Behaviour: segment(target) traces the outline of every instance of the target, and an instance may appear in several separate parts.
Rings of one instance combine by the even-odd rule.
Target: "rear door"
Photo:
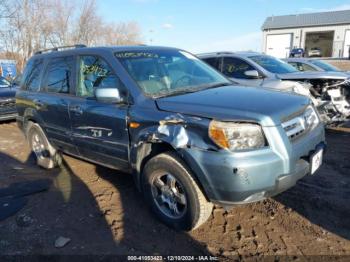
[[[78,57],[78,81],[76,86],[75,99],[70,102],[69,109],[71,118],[73,137],[76,146],[81,156],[95,162],[120,169],[129,169],[128,158],[129,138],[127,128],[127,118],[128,104],[122,104],[103,103],[96,100],[94,93],[97,88],[118,88],[121,94],[125,96],[128,95],[126,89],[110,65],[101,56],[87,55]]]
[[[47,65],[44,74],[40,92],[36,92],[33,98],[33,102],[39,115],[43,122],[43,126],[52,144],[56,147],[69,153],[78,154],[71,138],[71,127],[68,109],[68,103],[71,96],[72,87],[75,81],[74,77],[75,73],[74,72],[75,58],[72,56],[67,56],[65,57],[50,58],[47,62]]]
[[[214,68],[219,71],[221,71],[221,64],[222,58],[220,57],[211,57],[202,59],[202,60]]]

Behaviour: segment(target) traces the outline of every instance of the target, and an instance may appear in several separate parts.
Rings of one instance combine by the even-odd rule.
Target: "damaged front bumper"
[[[295,185],[298,180],[310,173],[310,167],[309,158],[315,151],[325,147],[324,129],[321,123],[311,131],[295,141],[290,141],[287,136],[283,135],[283,129],[279,127],[266,128],[265,133],[269,133],[274,137],[268,147],[258,150],[246,152],[235,152],[222,151],[218,152],[202,150],[195,148],[182,149],[182,154],[190,165],[200,182],[207,196],[211,202],[220,204],[224,206],[254,202],[275,195],[284,191]],[[280,133],[279,139],[276,139],[276,133]]]

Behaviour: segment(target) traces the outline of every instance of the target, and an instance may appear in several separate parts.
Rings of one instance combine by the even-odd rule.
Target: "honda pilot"
[[[80,46],[37,52],[27,63],[16,99],[18,125],[23,131],[39,165],[45,168],[53,168],[60,164],[62,153],[131,174],[138,188],[157,217],[168,226],[182,230],[191,230],[205,222],[211,214],[213,205],[230,206],[258,201],[282,192],[295,185],[297,181],[308,174],[313,175],[321,165],[325,145],[324,128],[315,109],[307,97],[273,90],[235,86],[223,75],[193,55],[183,50],[172,48],[142,46],[89,48]]]

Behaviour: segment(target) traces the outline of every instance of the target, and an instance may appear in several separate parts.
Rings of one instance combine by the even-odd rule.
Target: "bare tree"
[[[0,5],[0,19],[4,19],[9,18],[14,14],[15,10],[11,4],[11,1],[9,0],[1,0]]]
[[[103,45],[119,45],[136,44],[141,43],[141,31],[137,23],[133,22],[123,23],[105,23],[101,17],[96,12],[97,8],[95,0],[74,1],[64,0],[0,0],[0,18],[2,26],[0,29],[0,51],[5,58],[16,59],[19,69],[23,68],[26,61],[36,50],[77,43],[85,44],[90,46]]]
[[[99,35],[102,31],[102,21],[101,17],[96,14],[96,0],[86,0],[83,5],[80,13],[78,17],[78,20],[75,26],[74,33],[74,38],[73,38],[76,43],[80,43],[88,45],[97,45],[97,39]]]
[[[103,31],[104,33],[100,35],[100,39],[99,42],[104,45],[128,45],[141,44],[142,42],[141,35],[141,31],[139,25],[135,22],[130,22],[126,23],[118,23],[108,24],[104,26],[103,27]]]
[[[49,16],[46,22],[46,26],[43,29],[47,30],[48,38],[48,42],[45,46],[49,45],[54,46],[59,46],[73,44],[72,34],[73,36],[72,28],[71,24],[74,23],[74,9],[76,8],[76,4],[74,1],[64,0],[50,0],[49,5],[48,12]]]

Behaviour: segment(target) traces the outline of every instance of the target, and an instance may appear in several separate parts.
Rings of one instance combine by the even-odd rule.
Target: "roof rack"
[[[220,51],[222,52],[218,52],[215,54],[219,55],[232,54],[235,52],[225,51]]]
[[[67,49],[82,48],[87,47],[86,45],[82,44],[78,44],[74,45],[70,45],[57,47],[46,49],[40,50],[35,52],[34,55],[42,54],[48,52],[53,52],[62,50]]]

